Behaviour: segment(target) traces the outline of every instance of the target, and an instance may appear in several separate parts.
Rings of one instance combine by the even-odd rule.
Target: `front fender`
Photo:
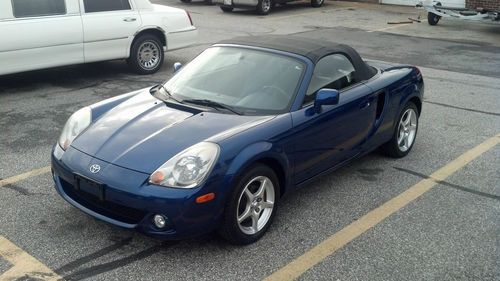
[[[260,141],[249,145],[239,152],[234,158],[228,168],[226,174],[231,176],[232,180],[230,184],[234,186],[243,172],[247,170],[250,166],[260,161],[267,163],[272,162],[278,164],[284,176],[284,186],[281,188],[286,188],[289,182],[289,172],[290,162],[283,149],[281,146],[274,145],[270,142],[264,141]],[[275,166],[270,168],[276,168]]]

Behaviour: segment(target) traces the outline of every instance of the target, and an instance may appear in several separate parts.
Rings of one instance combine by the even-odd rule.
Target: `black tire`
[[[230,242],[235,244],[244,245],[256,242],[258,240],[263,236],[271,224],[276,214],[280,195],[280,190],[278,178],[272,169],[265,165],[258,164],[249,168],[244,174],[240,176],[238,182],[231,194],[227,199],[224,211],[222,224],[218,232],[224,238]],[[248,234],[243,232],[237,220],[238,214],[241,210],[240,199],[244,197],[244,191],[246,187],[258,177],[262,177],[267,177],[273,183],[274,197],[274,204],[270,216],[264,226],[254,234]],[[262,206],[260,218],[264,217],[264,208]],[[245,219],[241,222],[244,223]],[[261,199],[265,201],[266,199]],[[249,217],[251,221],[253,220]]]
[[[190,0],[181,0],[181,2],[185,3],[189,3],[192,1]]]
[[[419,114],[418,110],[416,106],[413,102],[408,102],[403,108],[403,110],[399,113],[398,117],[397,122],[394,127],[393,135],[390,141],[381,146],[382,151],[388,156],[395,158],[401,158],[407,155],[411,150],[415,142],[417,135],[418,131],[419,119]],[[409,147],[404,151],[400,148],[400,144],[398,142],[398,136],[400,136],[400,123],[405,113],[410,109],[412,109],[416,116],[416,124],[415,133],[412,141]]]
[[[227,6],[221,5],[220,8],[223,12],[232,12],[234,8],[231,6]]]
[[[324,1],[325,0],[311,0],[311,6],[314,7],[321,7],[323,5]]]
[[[439,21],[441,17],[442,16],[439,16],[433,13],[429,12],[428,11],[428,15],[427,17],[429,25],[436,26]]]
[[[272,9],[272,0],[258,0],[258,3],[256,8],[256,12],[261,15],[268,15]]]
[[[429,12],[427,17],[429,25],[434,26],[438,23],[441,17],[433,13]],[[441,6],[443,5],[439,2],[438,2],[434,5],[437,6]]]
[[[214,0],[205,0],[205,4],[210,5],[214,5],[216,4],[212,1]]]
[[[129,59],[127,59],[127,62],[132,69],[137,73],[143,75],[153,74],[158,71],[161,67],[163,63],[164,58],[163,45],[159,38],[151,34],[145,34],[141,35],[135,39],[132,45]],[[139,54],[140,49],[144,47],[143,44],[150,44],[151,48],[149,49],[154,51],[148,53],[156,54],[157,58],[156,62],[149,67],[144,66],[140,61],[141,57]],[[157,51],[152,50],[154,49]]]

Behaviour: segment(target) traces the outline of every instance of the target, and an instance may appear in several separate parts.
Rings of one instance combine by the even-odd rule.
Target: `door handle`
[[[123,21],[128,22],[132,22],[136,21],[136,18],[126,17],[128,18],[124,18]]]
[[[366,101],[366,102],[361,103],[359,107],[360,109],[364,109],[369,107],[371,104],[371,102],[370,101]]]
[[[369,97],[369,98],[365,100],[361,103],[360,102],[359,108],[362,109],[368,108],[374,100],[376,98],[372,97]]]

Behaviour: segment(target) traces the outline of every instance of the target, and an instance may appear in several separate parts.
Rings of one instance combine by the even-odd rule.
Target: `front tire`
[[[127,61],[129,65],[136,73],[144,75],[152,74],[158,71],[161,67],[163,63],[164,58],[163,45],[160,40],[156,36],[149,34],[145,34],[140,36],[135,39],[132,45],[129,59]]]
[[[314,7],[321,7],[323,5],[324,1],[325,0],[311,0],[311,6]]]
[[[227,200],[224,212],[222,225],[218,233],[233,244],[249,244],[257,241],[263,236],[271,224],[277,211],[277,205],[280,194],[279,182],[277,177],[273,170],[267,166],[259,164],[248,169],[240,178],[234,190]]]
[[[272,0],[259,0],[256,8],[256,12],[261,15],[268,15],[272,8]]]
[[[408,102],[403,109],[399,115],[398,122],[394,129],[393,136],[389,142],[385,143],[382,147],[383,152],[390,157],[399,158],[406,156],[411,150],[415,142],[416,137],[418,129],[418,122],[419,118],[417,106],[412,102]]]

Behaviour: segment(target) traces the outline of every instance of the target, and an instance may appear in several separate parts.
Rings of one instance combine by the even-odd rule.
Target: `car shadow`
[[[170,68],[171,62],[166,60],[161,70],[153,75],[140,75],[133,73],[124,61],[116,60],[118,61],[108,61],[68,66],[32,71],[0,76],[0,97],[4,94],[26,94],[52,88],[59,89],[77,90],[96,86],[104,82],[113,81],[117,83],[130,84],[138,83],[141,86],[156,84],[166,80],[172,73]]]
[[[20,88],[24,88],[41,83],[50,84],[65,87],[74,85],[76,82],[84,80],[94,80],[111,79],[131,74],[124,61],[110,61],[68,66],[32,71],[0,76],[0,93],[3,91],[16,90]]]

